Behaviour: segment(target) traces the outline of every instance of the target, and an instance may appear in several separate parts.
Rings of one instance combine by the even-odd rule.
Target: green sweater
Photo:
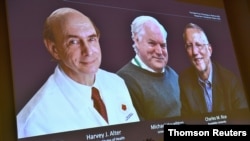
[[[171,67],[167,66],[164,73],[156,73],[150,72],[135,65],[129,62],[116,73],[122,77],[125,81],[129,90],[133,103],[141,120],[150,120],[166,118],[171,117],[175,117],[180,116],[180,108],[181,106],[179,98],[180,92],[178,82],[178,75]]]

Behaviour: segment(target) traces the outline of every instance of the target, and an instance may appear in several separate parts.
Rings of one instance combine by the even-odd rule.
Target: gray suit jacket
[[[212,90],[213,108],[213,112],[219,112],[221,111],[228,112],[239,109],[247,108],[248,106],[244,91],[242,84],[238,78],[234,74],[217,63],[213,63]],[[182,103],[181,114],[183,116],[189,116],[200,115],[204,113],[207,113],[206,104],[203,94],[203,90],[202,89],[198,82],[198,75],[197,75],[194,67],[190,67],[182,73],[180,74],[179,79],[180,91],[181,105]]]

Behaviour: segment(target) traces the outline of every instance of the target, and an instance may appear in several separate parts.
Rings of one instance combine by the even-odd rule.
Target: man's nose
[[[81,46],[82,53],[88,55],[89,55],[93,54],[93,50],[91,46],[87,43],[83,43]]]
[[[197,54],[199,52],[199,48],[195,45],[194,46],[193,44],[192,49],[193,54]]]
[[[155,47],[155,52],[159,54],[162,54],[162,46],[161,48],[160,44],[157,44]]]

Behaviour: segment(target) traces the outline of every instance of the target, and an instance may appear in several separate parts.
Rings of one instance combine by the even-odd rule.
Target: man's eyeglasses
[[[209,44],[201,44],[197,43],[195,44],[186,44],[185,47],[187,50],[188,51],[192,50],[195,46],[198,50],[200,50],[204,49],[205,46],[206,48],[206,46],[211,44],[207,43]]]

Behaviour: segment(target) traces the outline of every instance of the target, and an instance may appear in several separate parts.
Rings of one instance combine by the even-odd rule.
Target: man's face
[[[136,45],[139,57],[141,58],[144,63],[152,69],[158,72],[161,72],[166,65],[168,61],[168,56],[166,39],[161,32],[159,27],[152,23],[148,23],[148,26],[145,26],[144,31],[140,39],[137,35],[134,40]]]
[[[212,49],[210,44],[208,42],[206,35],[202,32],[196,29],[188,28],[185,33],[186,34],[185,45],[187,53],[191,62],[194,66],[199,72],[207,72],[209,67],[210,59],[212,53]]]
[[[72,76],[76,74],[95,74],[99,67],[101,63],[101,53],[99,41],[99,37],[98,37],[94,27],[88,18],[78,13],[71,13],[65,18],[60,21],[59,24],[55,24],[54,29],[55,40],[56,58],[59,62],[65,72]]]

